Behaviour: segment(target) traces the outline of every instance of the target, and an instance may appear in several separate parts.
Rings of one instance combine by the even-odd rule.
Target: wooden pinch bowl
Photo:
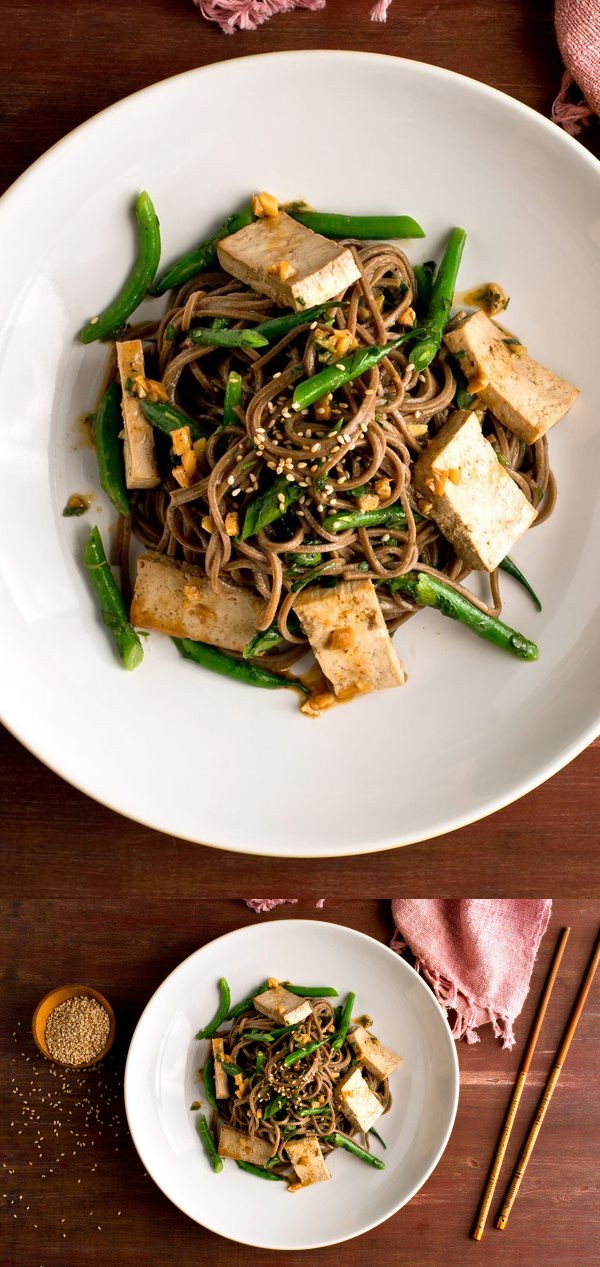
[[[32,1032],[34,1040],[41,1054],[47,1059],[68,1068],[77,1069],[86,1068],[99,1062],[107,1055],[114,1042],[116,1025],[113,1009],[103,994],[92,987],[79,984],[68,984],[51,989],[39,1002],[34,1012],[32,1022]],[[49,1015],[59,1004],[78,996],[83,996],[95,1000],[103,1006],[109,1016],[109,1033],[104,1047],[92,1060],[75,1064],[60,1060],[50,1054],[46,1041],[46,1027]]]

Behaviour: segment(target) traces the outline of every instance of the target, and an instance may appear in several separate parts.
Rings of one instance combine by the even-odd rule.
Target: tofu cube
[[[263,218],[219,241],[217,248],[219,260],[223,269],[283,305],[299,311],[337,296],[360,277],[352,252],[297,222],[283,211],[276,216]],[[291,270],[279,265],[290,265]]]
[[[529,356],[525,348],[510,342],[511,337],[480,311],[470,316],[459,326],[445,336],[445,343],[452,354],[459,354],[461,369],[473,383],[472,389],[500,421],[528,444],[532,444],[565,415],[579,393],[578,389],[549,370]]]
[[[253,999],[255,1008],[278,1025],[293,1025],[305,1019],[311,1014],[312,1010],[310,1002],[293,994],[282,986],[278,985],[263,992]]]
[[[302,1187],[330,1179],[331,1177],[321,1150],[317,1135],[308,1135],[302,1139],[288,1141],[285,1149]]]
[[[217,1099],[222,1099],[229,1098],[230,1093],[227,1073],[223,1068],[220,1062],[224,1059],[224,1040],[221,1038],[212,1038],[212,1051],[214,1058],[215,1086],[216,1095]]]
[[[415,487],[426,496],[430,508],[428,512],[464,562],[471,569],[493,571],[537,516],[537,512],[499,461],[492,445],[482,434],[480,422],[474,412],[458,411],[448,420],[413,467]]]
[[[272,1145],[266,1140],[259,1138],[253,1138],[247,1133],[222,1123],[220,1130],[218,1148],[218,1152],[220,1156],[236,1160],[248,1162],[262,1167],[273,1154]]]
[[[137,375],[144,375],[144,360],[143,347],[140,340],[131,340],[116,343],[117,364],[122,388],[122,412],[124,428],[124,454],[126,481],[128,489],[156,487],[161,480],[156,460],[153,430],[143,415],[139,398],[127,390],[126,384]]]
[[[404,684],[405,678],[403,667],[397,655],[383,617],[375,589],[370,579],[342,582],[332,590],[311,585],[300,593],[295,604],[295,610],[322,671],[329,680],[338,699],[348,700],[359,694]]]
[[[255,634],[263,603],[261,599],[247,590],[233,587],[222,588],[216,594],[200,568],[154,552],[147,552],[139,557],[130,614],[131,622],[138,628],[154,629],[175,637],[186,638],[240,652]]]
[[[401,1058],[383,1045],[377,1038],[370,1034],[364,1027],[360,1025],[348,1033],[348,1040],[355,1052],[362,1066],[380,1080],[387,1079],[390,1075],[401,1063]]]
[[[376,1121],[383,1114],[383,1106],[366,1082],[360,1069],[356,1067],[351,1069],[340,1081],[336,1087],[335,1096],[336,1103],[354,1128],[365,1133],[369,1131]]]

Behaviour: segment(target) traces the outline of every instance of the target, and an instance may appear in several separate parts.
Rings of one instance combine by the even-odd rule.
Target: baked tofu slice
[[[354,1067],[338,1083],[335,1093],[335,1100],[345,1116],[356,1130],[368,1132],[383,1112],[383,1106],[366,1082],[359,1067]]]
[[[212,1052],[214,1059],[215,1087],[216,1095],[217,1099],[224,1099],[229,1098],[229,1090],[228,1077],[220,1062],[224,1059],[224,1040],[221,1038],[212,1038]]]
[[[301,1139],[289,1141],[286,1147],[287,1154],[299,1180],[299,1186],[305,1187],[331,1178],[316,1135],[308,1135]]]
[[[258,619],[263,607],[262,599],[248,591],[232,586],[215,593],[200,568],[154,552],[147,552],[139,557],[130,617],[132,624],[139,628],[155,629],[174,637],[187,638],[239,652],[256,633]]]
[[[144,417],[138,397],[131,394],[126,387],[128,380],[133,380],[136,375],[144,375],[144,360],[143,347],[140,339],[116,343],[117,364],[122,388],[122,412],[124,428],[124,454],[126,481],[127,487],[131,489],[156,487],[161,480],[156,460],[153,429]]]
[[[401,1058],[388,1049],[362,1026],[358,1026],[348,1033],[348,1041],[354,1049],[362,1066],[380,1080],[387,1079],[401,1063]]]
[[[325,237],[298,223],[283,211],[274,216],[265,217],[219,241],[217,248],[219,260],[223,269],[280,304],[299,311],[332,298],[359,279],[360,273],[349,248],[340,246]]]
[[[476,413],[460,410],[449,419],[414,465],[414,485],[427,499],[430,514],[465,564],[472,569],[493,571],[536,517],[537,512],[499,461],[492,445],[484,438]]]
[[[332,589],[310,586],[300,593],[295,604],[295,611],[323,672],[329,680],[338,699],[347,700],[359,694],[404,684],[405,675],[386,626],[372,580],[345,581]]]
[[[219,1156],[254,1164],[262,1167],[272,1155],[273,1151],[272,1146],[268,1141],[258,1138],[253,1138],[247,1133],[226,1125],[222,1124],[220,1128],[218,1147]]]
[[[533,444],[567,413],[579,393],[578,389],[549,370],[529,356],[525,348],[510,342],[510,337],[480,310],[472,315],[445,336],[445,344],[453,355],[459,355],[461,368],[473,385],[471,389],[502,423],[528,444]]]
[[[293,994],[282,986],[277,986],[268,989],[252,999],[257,1010],[279,1025],[293,1025],[305,1019],[311,1014],[312,1010],[310,1002]]]

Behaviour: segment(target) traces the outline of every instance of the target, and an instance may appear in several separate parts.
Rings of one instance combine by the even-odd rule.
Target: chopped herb
[[[125,381],[124,387],[125,391],[129,394],[134,394],[134,385],[133,381],[131,377],[127,377]]]
[[[176,335],[176,331],[174,325],[170,322],[166,327],[164,334],[164,336],[167,341],[171,341],[175,339]]]
[[[535,486],[535,493],[537,501],[540,502],[543,500],[544,494],[544,490],[539,486]]]
[[[505,345],[510,346],[522,346],[521,340],[516,337],[511,336],[502,340]]]
[[[510,468],[510,464],[507,458],[501,453],[497,451],[496,455],[499,463],[506,468]]]
[[[201,1102],[197,1101],[193,1101],[190,1107],[191,1110],[198,1110],[202,1107]]]
[[[63,517],[78,517],[86,513],[89,508],[90,499],[77,494],[74,494],[69,497],[65,506],[62,512]]]
[[[461,360],[465,357],[466,353],[464,349],[458,349],[452,353],[453,357],[458,360]]]

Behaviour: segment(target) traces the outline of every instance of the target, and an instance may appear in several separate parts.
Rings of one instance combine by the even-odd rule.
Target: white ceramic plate
[[[385,57],[339,52],[301,52],[234,60],[167,80],[118,104],[70,135],[21,178],[0,205],[3,257],[0,308],[0,706],[7,726],[51,767],[98,800],[170,834],[239,850],[300,856],[360,853],[433,836],[489,813],[532,788],[573,757],[600,730],[600,496],[600,385],[597,350],[600,280],[600,166],[578,144],[526,107],[484,86],[430,66]],[[75,331],[116,291],[132,260],[135,234],[127,212],[135,192],[149,187],[161,216],[165,259],[174,257],[205,234],[253,189],[268,187],[286,199],[302,194],[324,209],[406,211],[420,219],[429,236],[409,249],[414,259],[438,256],[449,225],[464,224],[469,233],[460,285],[499,279],[511,294],[510,323],[538,357],[580,386],[582,397],[549,441],[560,490],[558,510],[548,524],[528,534],[513,553],[544,599],[541,617],[514,583],[506,583],[506,618],[541,643],[541,659],[534,665],[515,661],[430,611],[416,617],[395,637],[410,678],[406,688],[364,697],[313,722],[299,716],[293,694],[253,691],[183,663],[167,638],[151,636],[142,668],[129,675],[119,668],[78,562],[82,541],[93,520],[107,533],[112,511],[98,491],[94,454],[78,443],[77,417],[96,403],[106,353],[74,342]],[[84,521],[60,518],[70,491],[94,490],[93,512]]]
[[[389,949],[362,933],[331,923],[280,920],[248,926],[224,936],[195,952],[170,974],[151,999],[139,1021],[130,1046],[125,1073],[125,1102],[130,1131],[145,1168],[170,1200],[197,1222],[230,1239],[270,1249],[291,1250],[311,1249],[349,1239],[382,1222],[411,1199],[434,1169],[447,1143],[457,1111],[459,1078],[455,1047],[446,1018],[435,997],[414,970]],[[368,1011],[380,1040],[403,1057],[390,1082],[393,1104],[379,1130],[386,1142],[385,1171],[378,1171],[339,1151],[330,1157],[331,1180],[290,1197],[284,1185],[265,1183],[238,1170],[234,1162],[226,1162],[220,1175],[213,1174],[196,1134],[197,1113],[189,1110],[192,1102],[203,1097],[196,1070],[204,1062],[207,1044],[194,1041],[195,1032],[215,1013],[218,1000],[217,981],[223,974],[229,982],[234,1002],[245,997],[267,976],[336,987],[343,998],[351,989],[357,994],[357,1012]]]

